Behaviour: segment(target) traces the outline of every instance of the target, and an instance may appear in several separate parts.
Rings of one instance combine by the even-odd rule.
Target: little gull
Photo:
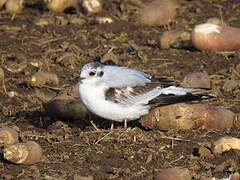
[[[113,129],[113,121],[124,122],[124,127],[127,127],[127,121],[129,121],[137,119],[144,115],[148,114],[151,109],[158,106],[190,101],[197,100],[202,100],[211,98],[212,96],[206,94],[206,89],[196,88],[186,88],[174,86],[171,81],[165,78],[156,78],[148,74],[126,67],[121,67],[108,65],[104,65],[98,62],[91,62],[82,67],[80,75],[79,94],[83,104],[84,104],[89,111],[101,117],[112,121],[111,129]]]

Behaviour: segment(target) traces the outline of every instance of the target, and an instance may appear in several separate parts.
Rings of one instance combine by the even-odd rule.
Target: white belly
[[[97,115],[103,118],[120,122],[124,120],[125,119],[129,120],[128,121],[137,119],[146,114],[149,112],[149,107],[147,106],[138,105],[124,106],[118,103],[113,102],[108,100],[106,102],[105,97],[105,95],[102,87],[94,87],[96,88],[90,87],[92,88],[80,84],[79,89],[79,94],[81,99],[83,103],[88,109],[88,110]],[[91,91],[88,90],[91,89]]]

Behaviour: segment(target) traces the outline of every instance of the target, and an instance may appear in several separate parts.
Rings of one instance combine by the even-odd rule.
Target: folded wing
[[[116,88],[109,88],[105,93],[107,101],[108,100],[110,100],[116,103],[118,103],[124,106],[140,105],[149,105],[154,107],[162,105],[172,104],[177,103],[190,101],[201,100],[212,98],[212,96],[208,95],[207,94],[207,90],[205,89],[183,88],[181,87],[171,86],[164,88],[160,83],[156,83],[152,82],[153,83],[147,83],[143,86],[128,87]]]

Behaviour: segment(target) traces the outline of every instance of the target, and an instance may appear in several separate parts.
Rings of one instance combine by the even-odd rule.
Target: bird
[[[80,99],[87,109],[92,113],[105,119],[112,121],[111,129],[114,129],[114,122],[124,122],[124,127],[127,128],[127,121],[135,120],[149,113],[150,110],[156,107],[166,105],[183,102],[208,99],[212,98],[213,96],[207,94],[208,89],[179,87],[174,85],[173,81],[163,77],[158,77],[136,70],[127,67],[123,67],[112,65],[105,65],[98,62],[90,62],[83,66],[80,72],[80,82],[78,88]]]

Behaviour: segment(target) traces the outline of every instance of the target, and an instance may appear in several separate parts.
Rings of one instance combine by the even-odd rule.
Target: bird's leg
[[[124,128],[127,128],[127,119],[126,118],[122,121],[124,121]]]
[[[123,120],[124,124],[124,128],[127,128],[127,119],[125,119]],[[114,121],[112,121],[111,126],[111,130],[115,129],[114,128]]]
[[[114,121],[112,121],[111,126],[111,130],[115,129],[114,128]]]

